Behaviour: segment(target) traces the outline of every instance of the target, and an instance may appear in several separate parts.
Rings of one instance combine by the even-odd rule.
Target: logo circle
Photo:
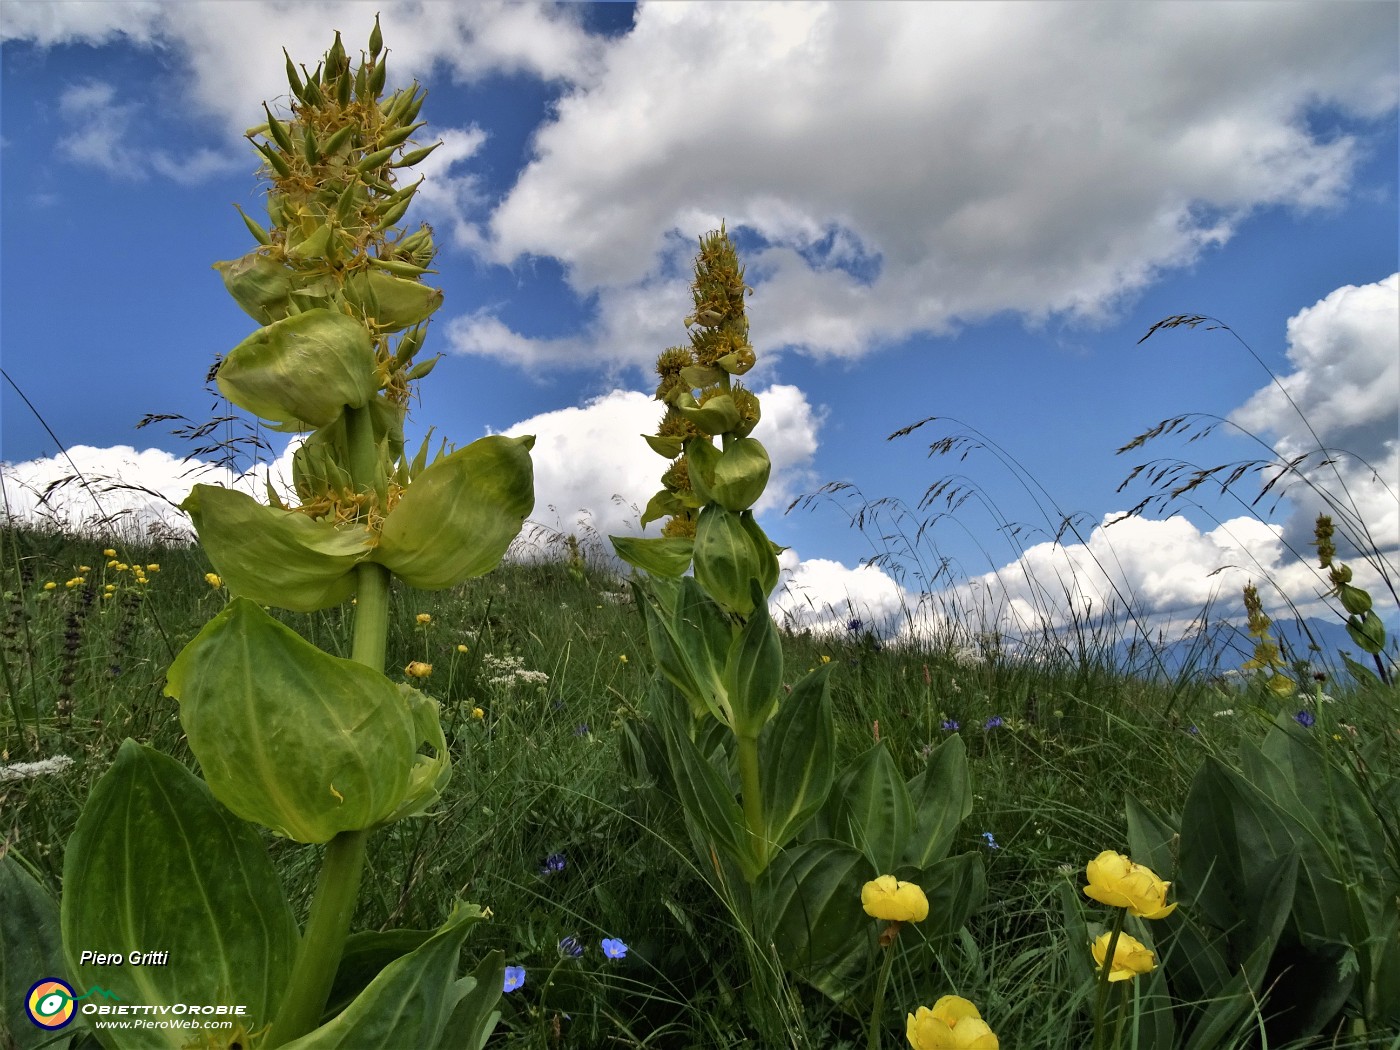
[[[63,1028],[71,1022],[75,1013],[73,988],[61,979],[49,977],[36,982],[30,989],[26,999],[26,1012],[32,1023],[41,1028],[51,1030]]]

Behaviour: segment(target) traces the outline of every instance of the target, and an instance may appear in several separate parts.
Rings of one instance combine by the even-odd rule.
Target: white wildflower
[[[56,755],[46,759],[34,762],[16,763],[9,765],[0,765],[0,782],[18,781],[35,778],[42,775],[62,773],[74,764],[74,759],[65,755]]]

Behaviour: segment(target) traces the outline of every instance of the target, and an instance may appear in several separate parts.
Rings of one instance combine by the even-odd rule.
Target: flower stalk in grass
[[[883,957],[877,977],[868,1032],[868,1050],[878,1050],[882,1043],[883,1012],[886,992],[895,954],[894,946],[902,926],[909,922],[920,922],[927,918],[929,907],[926,895],[919,886],[898,880],[893,875],[883,875],[866,883],[861,892],[862,909],[871,917],[888,921],[889,925],[880,933],[879,942]]]
[[[451,772],[437,701],[384,672],[392,581],[427,590],[449,588],[497,566],[533,505],[532,438],[488,437],[459,450],[405,447],[404,423],[411,389],[437,361],[416,361],[443,293],[423,282],[436,251],[430,227],[399,228],[419,184],[397,185],[401,174],[436,148],[414,145],[423,93],[416,84],[383,97],[387,58],[377,19],[366,56],[352,64],[338,37],[314,71],[287,62],[291,114],[280,118],[265,106],[267,121],[247,133],[266,166],[268,226],[242,215],[257,245],[242,258],[215,264],[234,300],[261,326],[220,360],[214,377],[222,394],[274,430],[306,435],[292,457],[292,492],[278,492],[268,480],[265,503],[236,490],[197,484],[184,504],[230,603],[179,654],[167,673],[167,693],[179,701],[181,723],[207,785],[132,748],[93,793],[105,806],[143,778],[181,782],[155,794],[187,807],[165,822],[196,826],[242,818],[299,843],[325,845],[309,915],[300,935],[257,837],[232,827],[206,849],[223,848],[248,877],[235,881],[190,843],[152,844],[102,876],[138,885],[170,870],[188,871],[188,898],[231,893],[231,905],[207,908],[208,931],[189,921],[190,908],[147,902],[126,928],[102,913],[97,880],[83,877],[121,847],[98,811],[69,849],[64,925],[66,950],[129,939],[218,943],[223,954],[201,947],[209,977],[170,967],[169,988],[142,986],[153,1000],[251,1003],[267,1048],[294,1042],[320,1026],[354,915],[369,836],[376,828],[425,813],[440,796]],[[457,980],[458,949],[468,927],[487,913],[459,904],[437,935],[390,965],[333,1021],[336,1045],[379,1045],[415,989],[441,982],[447,1012],[422,1014],[394,1034],[408,1044],[435,1045],[448,1015],[485,1041],[501,986],[499,953],[492,953],[469,982]],[[305,613],[337,606],[354,597],[355,610],[351,659],[330,657],[268,614],[265,606]],[[270,919],[227,930],[227,908]],[[248,883],[248,900],[222,887]],[[471,993],[470,1010],[450,1008]]]
[[[1128,914],[1151,920],[1165,918],[1176,909],[1177,903],[1167,904],[1166,897],[1170,883],[1164,882],[1149,868],[1134,863],[1127,857],[1112,851],[1103,851],[1086,866],[1088,884],[1083,890],[1086,896],[1116,909],[1111,929],[1093,942],[1092,951],[1099,967],[1096,977],[1094,1050],[1102,1050],[1106,1045],[1106,1018],[1110,983],[1129,980],[1154,968],[1155,960],[1151,952],[1135,939],[1122,931]],[[1113,1043],[1118,1046],[1123,1025],[1121,1016]]]

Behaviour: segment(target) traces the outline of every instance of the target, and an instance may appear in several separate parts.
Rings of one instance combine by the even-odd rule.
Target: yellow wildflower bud
[[[473,707],[471,714],[474,719],[483,720],[485,715],[484,710],[480,707]]]
[[[828,655],[824,654],[821,657],[821,664],[829,664],[832,658]]]
[[[427,613],[419,613],[416,617],[417,624],[425,626],[431,624],[432,620],[431,614]]]
[[[892,875],[882,875],[864,885],[861,892],[861,902],[866,913],[878,919],[919,922],[927,917],[929,906],[923,890],[915,884],[899,881]]]
[[[160,571],[160,567],[159,563],[151,563],[146,566],[146,571],[154,573]]]
[[[458,644],[456,648],[457,652],[464,654],[469,652],[469,648],[464,644]]]
[[[204,579],[211,587],[216,588],[221,587],[223,582],[220,576],[211,572],[205,574]]]
[[[115,558],[116,554],[114,549],[109,548],[103,550],[103,556],[110,559]]]
[[[113,592],[117,589],[115,584],[108,584],[103,588],[107,592]]]
[[[405,667],[404,672],[406,675],[417,678],[425,678],[431,675],[432,671],[432,664],[419,661],[412,661]]]
[[[91,571],[91,567],[87,565],[80,565],[79,568],[80,573],[86,573]]]
[[[628,658],[626,654],[620,654],[620,661],[622,664],[626,664],[629,662]]]
[[[126,571],[130,568],[128,564],[119,562],[115,567],[118,571]]]
[[[1164,882],[1148,868],[1133,863],[1127,857],[1112,851],[1104,851],[1088,863],[1086,872],[1089,883],[1084,889],[1084,893],[1093,899],[1110,906],[1127,908],[1130,914],[1147,919],[1161,919],[1176,909],[1177,904],[1166,905],[1165,898],[1170,883]]]
[[[44,590],[49,591],[56,589],[56,582],[51,581],[44,584]]]
[[[999,1050],[998,1038],[982,1018],[976,1006],[960,996],[948,995],[940,998],[932,1009],[920,1006],[916,1013],[907,1015],[906,1036],[914,1050],[957,1050],[962,1047],[971,1050]]]
[[[1115,949],[1108,980],[1112,982],[1127,980],[1141,974],[1150,973],[1155,967],[1155,957],[1152,951],[1127,933],[1120,933]],[[1105,932],[1092,943],[1091,951],[1097,965],[1102,969],[1111,936],[1111,932]]]
[[[117,569],[120,563],[115,560],[108,561],[107,567],[114,569]]]

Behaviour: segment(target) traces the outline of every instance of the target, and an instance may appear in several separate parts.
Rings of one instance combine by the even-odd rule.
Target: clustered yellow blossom
[[[431,675],[433,669],[432,664],[420,661],[412,661],[404,668],[404,673],[410,677],[421,678],[425,678]]]
[[[419,626],[429,626],[432,622],[432,616],[428,613],[418,613],[416,616],[416,621]]]
[[[945,995],[938,1000],[932,1008],[922,1006],[907,1016],[906,1036],[914,1050],[999,1050],[999,1039],[982,1018],[976,1006],[968,1000],[956,995]]]
[[[862,906],[866,913],[874,918],[900,922],[921,922],[927,917],[929,906],[923,890],[917,885],[897,880],[893,875],[883,875],[864,884],[861,893]]]
[[[1127,857],[1113,851],[1103,851],[1087,865],[1086,872],[1089,884],[1083,891],[1087,896],[1109,906],[1126,908],[1131,915],[1148,919],[1162,919],[1177,908],[1176,902],[1168,905],[1165,900],[1169,883],[1162,881],[1151,869],[1134,863]]]
[[[1110,982],[1127,980],[1139,975],[1151,972],[1155,967],[1155,955],[1147,947],[1130,935],[1120,932],[1108,978]],[[1111,936],[1111,932],[1105,932],[1093,942],[1091,949],[1094,960],[1099,967],[1103,967]]]
[[[220,576],[212,572],[210,572],[205,574],[204,579],[211,587],[216,588],[221,587],[223,582]]]

